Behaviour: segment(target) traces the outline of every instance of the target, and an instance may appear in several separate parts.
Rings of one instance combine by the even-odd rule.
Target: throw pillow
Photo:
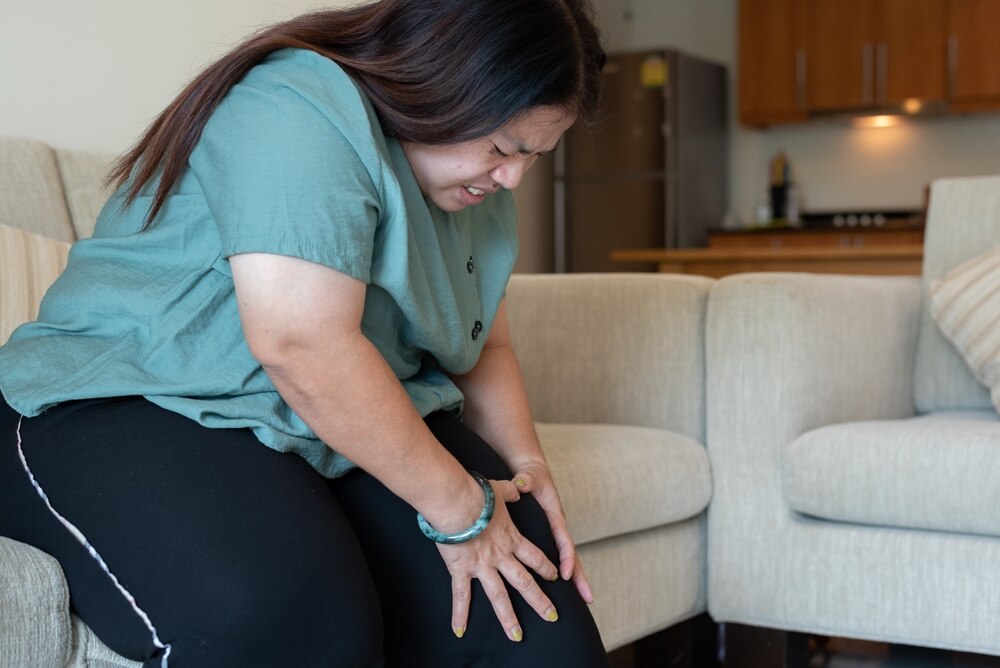
[[[35,234],[22,229],[0,224],[0,344],[4,343],[17,326],[36,317],[40,300],[48,288],[65,267],[70,244]]]
[[[1000,245],[977,256],[953,269],[942,278],[931,283],[929,305],[930,313],[946,337],[956,348],[977,379],[990,389],[994,406],[1000,413]]]

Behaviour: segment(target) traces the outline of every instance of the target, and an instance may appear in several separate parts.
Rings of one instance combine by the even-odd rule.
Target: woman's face
[[[574,123],[574,117],[555,107],[538,107],[529,110],[488,136],[457,144],[433,145],[405,142],[401,144],[422,193],[444,211],[457,211],[482,202],[486,196],[503,188],[514,189],[537,158],[553,150],[561,136]]]

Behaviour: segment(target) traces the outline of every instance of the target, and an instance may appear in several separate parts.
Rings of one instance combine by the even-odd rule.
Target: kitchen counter
[[[634,263],[655,263],[659,272],[696,274],[716,278],[736,273],[770,271],[878,275],[921,275],[923,252],[922,243],[901,245],[846,247],[841,246],[705,248],[677,249],[627,249],[611,251],[612,261]]]

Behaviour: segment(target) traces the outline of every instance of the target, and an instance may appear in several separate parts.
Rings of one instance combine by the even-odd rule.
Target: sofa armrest
[[[69,660],[72,639],[67,586],[61,569],[54,558],[35,548],[0,536],[0,666],[62,666]]]
[[[514,345],[522,366],[535,419],[542,422],[618,424],[668,429],[704,442],[704,323],[708,292],[714,281],[703,277],[657,274],[567,274],[559,275],[514,275],[507,289],[507,306]]]

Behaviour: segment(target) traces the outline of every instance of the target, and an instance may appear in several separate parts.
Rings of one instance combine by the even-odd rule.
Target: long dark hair
[[[588,0],[381,0],[372,4],[306,14],[259,31],[197,76],[154,121],[134,147],[115,161],[106,183],[117,188],[130,181],[123,205],[128,206],[150,180],[160,179],[145,223],[149,226],[163,205],[171,186],[181,174],[209,118],[230,89],[271,52],[288,47],[309,49],[335,61],[354,79],[372,101],[385,134],[406,141],[429,144],[455,143],[487,135],[532,107],[559,106],[586,123],[597,114],[601,70],[605,58]]]

